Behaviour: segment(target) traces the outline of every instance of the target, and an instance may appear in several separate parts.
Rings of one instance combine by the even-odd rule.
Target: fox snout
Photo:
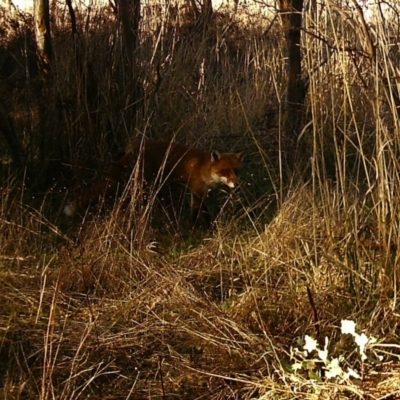
[[[236,185],[238,180],[237,176],[233,173],[229,175],[223,175],[218,173],[214,173],[213,175],[212,173],[212,178],[215,184],[222,184],[227,186],[230,188],[235,188]]]

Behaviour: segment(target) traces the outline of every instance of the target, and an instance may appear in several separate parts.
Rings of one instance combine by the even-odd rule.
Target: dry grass
[[[24,176],[7,173],[8,148],[1,142],[2,188],[0,199],[0,397],[7,399],[242,399],[391,399],[400,398],[398,253],[399,239],[398,171],[397,56],[398,34],[389,16],[376,15],[374,29],[364,28],[360,15],[330,4],[306,13],[303,44],[305,73],[310,79],[305,129],[302,136],[307,164],[303,175],[287,183],[281,161],[282,111],[285,88],[284,44],[278,21],[248,19],[253,25],[220,14],[207,36],[197,31],[193,22],[183,10],[158,8],[147,10],[138,60],[144,91],[140,117],[132,134],[130,94],[114,82],[124,82],[117,61],[119,52],[111,10],[101,10],[92,17],[93,31],[84,14],[80,16],[82,67],[93,79],[83,84],[73,61],[67,20],[59,13],[54,31],[54,84],[47,94],[45,117],[38,110],[43,98],[36,93],[35,69],[19,83],[29,65],[31,21],[18,25],[6,20],[10,34],[2,36],[2,52],[9,56],[1,66],[1,80],[8,83],[2,101],[26,150],[29,169]],[[215,147],[230,151],[248,149],[240,191],[210,197],[214,216],[222,206],[215,232],[191,231],[186,223],[185,197],[175,193],[174,188],[151,207],[116,207],[112,210],[93,209],[80,220],[68,221],[60,212],[66,200],[106,171],[110,156],[125,145],[130,135],[159,139],[168,137],[207,149]],[[343,381],[292,369],[291,351],[306,334],[316,338],[322,347],[328,336],[330,358],[343,356],[342,366],[357,369],[362,378]],[[367,349],[368,360],[362,362],[350,337],[340,333],[341,319],[356,321],[358,331],[379,339]],[[371,57],[369,35],[373,38],[375,55]],[[394,5],[392,12],[398,17],[400,10]]]
[[[362,384],[313,383],[305,376],[294,376],[290,369],[289,352],[297,337],[316,336],[316,326],[306,288],[310,288],[318,315],[319,339],[330,337],[332,355],[345,355],[349,364],[359,368],[350,343],[338,330],[341,319],[354,319],[368,334],[377,336],[386,344],[397,344],[398,316],[394,303],[393,283],[381,267],[385,257],[381,251],[363,247],[354,236],[347,235],[338,215],[330,215],[330,228],[325,227],[326,215],[314,213],[317,205],[310,189],[301,188],[288,198],[272,221],[258,235],[252,230],[235,234],[223,228],[197,245],[177,243],[166,248],[135,249],[108,219],[91,223],[80,244],[65,240],[63,245],[44,243],[44,233],[38,234],[24,222],[17,233],[30,241],[30,253],[21,253],[28,245],[19,242],[14,257],[2,258],[2,347],[4,395],[19,397],[62,398],[77,398],[91,395],[97,398],[259,398],[311,398],[317,390],[327,399],[334,395],[347,399],[351,390],[360,394],[396,392],[399,376],[394,347],[374,349],[385,361],[376,366],[365,364]]]

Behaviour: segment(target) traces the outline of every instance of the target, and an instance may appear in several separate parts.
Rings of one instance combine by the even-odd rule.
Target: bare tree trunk
[[[211,21],[213,15],[213,11],[212,0],[203,0],[202,9],[202,16],[205,23],[206,26],[210,20]]]
[[[78,100],[82,100],[86,102],[87,106],[86,106],[89,111],[89,118],[92,119],[92,123],[95,123],[98,109],[98,100],[99,92],[98,83],[96,76],[93,72],[93,66],[90,60],[84,58],[86,53],[85,48],[86,44],[85,42],[86,38],[79,35],[74,8],[71,0],[66,0],[71,22],[71,29],[73,49],[74,49],[75,63],[77,74],[77,85],[82,89],[77,91],[78,96]]]
[[[137,28],[135,32],[135,28],[134,26],[135,10],[134,9],[136,0],[119,0],[118,16],[121,25],[122,37],[123,55],[128,74],[132,73],[131,77],[134,76],[134,56],[136,48],[137,42]]]
[[[49,82],[51,79],[51,69],[52,51],[50,25],[50,15],[49,0],[34,0],[34,19],[36,43],[37,63],[39,68],[41,80],[37,87],[36,92],[38,104],[38,111],[39,115],[38,132],[40,132],[39,145],[39,155],[42,165],[48,156],[49,147],[49,140],[51,144],[52,135],[47,132],[47,122],[49,109],[48,104],[48,96],[47,91],[50,86]]]
[[[52,56],[51,36],[50,31],[50,21],[49,4],[49,0],[34,0],[34,8],[35,30],[36,39],[37,47],[37,51],[39,62],[41,69],[42,77],[47,77],[50,71],[50,67]]]
[[[132,115],[126,115],[127,119],[131,121],[130,131],[133,132],[135,126],[136,114],[140,100],[141,93],[140,89],[140,79],[136,57],[137,48],[139,40],[140,9],[141,5],[140,0],[119,0],[118,5],[118,17],[121,25],[122,39],[122,58],[123,62],[121,78],[125,80],[126,94],[124,108],[131,111]]]
[[[70,0],[66,0],[66,2],[68,9],[71,21],[71,32],[75,42],[76,37],[78,34],[77,29],[76,18],[74,10],[72,5],[72,1]]]
[[[299,163],[300,149],[298,139],[302,129],[303,124],[304,102],[307,89],[305,82],[302,77],[302,69],[301,64],[302,58],[300,44],[302,20],[303,0],[279,0],[281,17],[286,36],[288,61],[288,84],[285,105],[285,125],[284,129],[285,133],[284,148],[286,162],[291,171]]]

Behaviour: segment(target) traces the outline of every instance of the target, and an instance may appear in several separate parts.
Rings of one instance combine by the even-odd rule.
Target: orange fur
[[[208,211],[204,203],[205,196],[209,188],[222,184],[232,188],[236,185],[238,178],[238,173],[241,168],[241,162],[244,152],[232,153],[221,153],[215,149],[209,153],[175,143],[154,141],[138,143],[111,167],[105,179],[98,182],[91,188],[86,191],[71,204],[67,205],[64,210],[65,214],[71,216],[95,202],[102,196],[115,192],[118,185],[122,183],[124,171],[131,173],[135,167],[139,167],[139,175],[146,183],[155,182],[161,185],[170,181],[177,181],[184,184],[191,191],[191,206],[192,218],[194,222],[200,217],[209,225],[211,221]]]

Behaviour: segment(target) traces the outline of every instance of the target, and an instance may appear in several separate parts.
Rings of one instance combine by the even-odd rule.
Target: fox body
[[[105,178],[86,191],[72,203],[66,206],[64,210],[66,215],[71,216],[84,209],[90,204],[98,201],[101,196],[111,194],[121,184],[126,173],[131,174],[135,168],[139,168],[137,175],[146,184],[153,182],[162,185],[167,182],[176,181],[185,185],[191,193],[191,210],[193,222],[200,218],[208,225],[212,222],[204,202],[208,189],[218,185],[225,185],[231,188],[236,186],[244,152],[232,153],[222,153],[217,150],[213,150],[209,153],[171,142],[152,141],[154,142],[141,142],[133,145],[131,149],[120,159],[112,165]]]

